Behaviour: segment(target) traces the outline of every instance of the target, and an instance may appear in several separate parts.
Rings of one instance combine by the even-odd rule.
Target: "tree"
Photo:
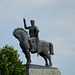
[[[10,48],[7,44],[4,48],[3,46],[3,49],[0,50],[0,75],[25,75],[25,73],[24,73],[26,69],[24,65],[22,65],[22,61],[20,61],[19,56],[16,49],[15,51],[14,49],[11,45]]]

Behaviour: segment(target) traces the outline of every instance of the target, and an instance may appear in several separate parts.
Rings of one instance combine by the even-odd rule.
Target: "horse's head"
[[[18,28],[13,31],[13,35],[20,41],[24,40],[25,36],[27,39],[28,33],[22,28]]]

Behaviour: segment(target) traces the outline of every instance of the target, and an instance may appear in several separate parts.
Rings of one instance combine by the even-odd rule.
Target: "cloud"
[[[43,6],[51,4],[55,1],[53,0],[15,0],[17,1],[13,0],[9,2],[16,4],[14,5],[20,5],[18,6],[23,5],[37,6]]]
[[[18,21],[20,17],[21,19],[25,14],[25,17],[30,16],[31,17],[35,15],[36,16],[37,15],[40,19],[42,16],[42,20],[44,16],[50,19],[49,17],[52,17],[50,18],[54,17],[53,19],[56,17],[53,16],[60,17],[58,16],[63,17],[60,15],[66,16],[64,15],[68,15],[66,17],[70,15],[71,14],[73,18],[75,14],[72,12],[75,12],[74,9],[68,10],[67,8],[67,12],[63,12],[65,9],[62,10],[61,7],[64,8],[61,6],[65,5],[69,6],[70,5],[74,5],[69,3],[74,3],[74,0],[68,0],[70,1],[65,0],[67,1],[63,0],[65,1],[55,0],[10,0],[12,1],[8,0],[6,2],[3,0],[1,1],[0,2],[0,10],[1,12],[0,13],[1,17],[0,15],[0,20],[1,24],[3,21],[4,23],[7,18],[10,20],[13,19],[14,21],[15,17]],[[63,21],[61,22],[62,21],[59,19],[55,21],[53,20],[53,22],[59,22],[60,24],[60,22],[63,24],[64,22]],[[1,25],[3,25],[2,23]],[[48,16],[45,16],[46,15]]]

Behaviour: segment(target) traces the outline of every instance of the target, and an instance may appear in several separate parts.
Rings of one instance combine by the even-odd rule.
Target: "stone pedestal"
[[[26,75],[61,75],[60,71],[56,68],[52,67],[49,67],[37,65],[25,65],[26,67]]]

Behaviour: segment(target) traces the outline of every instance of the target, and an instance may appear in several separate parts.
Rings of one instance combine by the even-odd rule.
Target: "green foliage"
[[[17,53],[17,50],[13,50],[15,49],[11,46],[10,47],[7,45],[4,47],[2,47],[4,48],[0,50],[0,75],[26,75],[24,73],[26,69],[24,65],[22,65],[22,60],[21,62],[19,58],[18,60],[19,56]]]

